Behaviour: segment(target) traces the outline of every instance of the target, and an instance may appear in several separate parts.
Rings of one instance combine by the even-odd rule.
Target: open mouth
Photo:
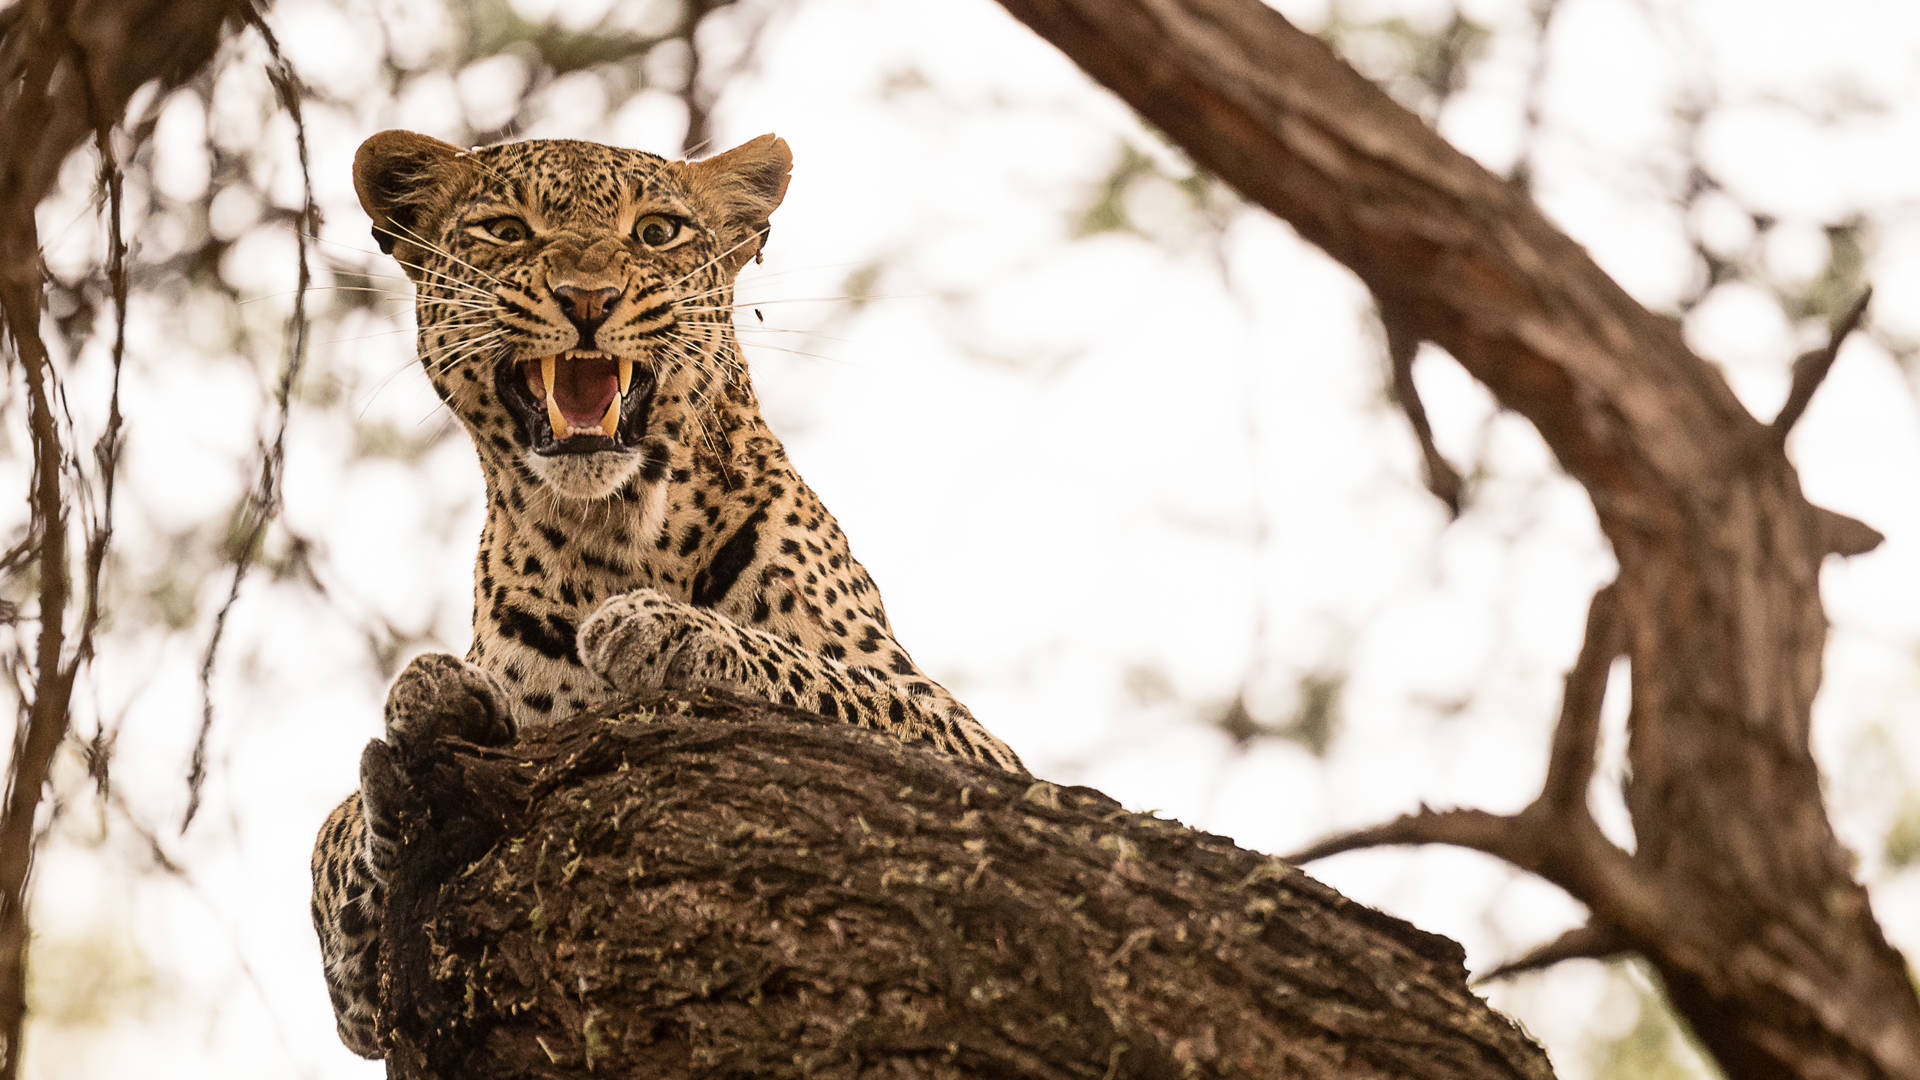
[[[545,455],[570,454],[633,450],[644,433],[654,385],[653,375],[643,369],[637,372],[634,360],[595,350],[571,350],[564,353],[525,360],[505,359],[496,370],[496,389],[535,453]]]

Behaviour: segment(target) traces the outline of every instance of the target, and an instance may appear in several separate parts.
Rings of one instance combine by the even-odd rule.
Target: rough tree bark
[[[415,799],[387,907],[384,997],[392,1044],[389,1077],[422,1080],[587,1076],[1046,1078],[1302,1077],[1545,1078],[1551,1071],[1537,1047],[1467,990],[1459,946],[1343,898],[1291,867],[1218,838],[1123,809],[1102,795],[967,765],[802,713],[718,697],[663,694],[641,703],[641,720],[606,720],[631,705],[534,732],[504,751],[446,743],[404,763]]]
[[[1590,908],[1591,922],[1522,963],[1634,950],[1658,969],[1673,1005],[1731,1077],[1884,1078],[1920,1076],[1920,1009],[1906,965],[1886,941],[1825,815],[1808,733],[1826,629],[1817,583],[1823,557],[1869,550],[1880,538],[1868,526],[1809,504],[1783,451],[1786,437],[1860,308],[1841,321],[1831,348],[1799,365],[1789,405],[1769,424],[1747,413],[1715,370],[1687,349],[1674,322],[1644,310],[1539,213],[1522,192],[1480,168],[1308,35],[1256,0],[999,0],[1208,168],[1351,269],[1372,289],[1392,339],[1435,342],[1539,431],[1563,467],[1586,488],[1619,563],[1619,579],[1594,599],[1587,644],[1571,675],[1542,796],[1520,815],[1427,811],[1316,846],[1303,859],[1372,844],[1444,842],[1484,850],[1558,884]],[[1609,662],[1623,651],[1631,663],[1627,801],[1637,844],[1628,854],[1601,835],[1587,809],[1596,725]]]

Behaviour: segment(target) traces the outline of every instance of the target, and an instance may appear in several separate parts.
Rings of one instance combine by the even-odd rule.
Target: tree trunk
[[[1160,1077],[1545,1078],[1552,1074],[1538,1048],[1467,990],[1459,946],[1347,900],[1288,865],[1170,822],[1127,812],[1101,794],[973,767],[794,711],[715,697],[669,694],[633,705],[532,732],[504,751],[443,744],[404,764],[414,798],[385,923],[384,1009],[390,1028],[389,1076],[408,1080],[589,1076],[1044,1078]]]
[[[1466,811],[1422,814],[1318,846],[1308,856],[1377,843],[1450,842],[1490,852],[1558,883],[1590,907],[1592,922],[1541,957],[1637,950],[1659,970],[1674,1005],[1731,1077],[1857,1078],[1920,1077],[1920,1010],[1905,962],[1886,942],[1826,818],[1807,736],[1826,630],[1817,584],[1822,557],[1867,550],[1879,539],[1867,526],[1808,504],[1783,450],[1787,432],[1839,346],[1798,370],[1791,405],[1769,426],[1746,412],[1714,369],[1687,350],[1673,321],[1643,310],[1521,193],[1466,158],[1314,39],[1256,0],[1000,0],[1004,7],[1056,45],[1206,167],[1351,269],[1373,290],[1391,337],[1440,344],[1506,406],[1533,422],[1564,468],[1586,488],[1620,565],[1618,583],[1596,600],[1589,645],[1570,683],[1546,790],[1528,811],[1506,818]],[[1632,662],[1628,801],[1637,845],[1630,855],[1603,838],[1585,808],[1605,666],[1621,648]]]

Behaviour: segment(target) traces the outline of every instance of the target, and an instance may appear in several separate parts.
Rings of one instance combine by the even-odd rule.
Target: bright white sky
[[[1382,403],[1378,346],[1358,284],[1262,212],[1235,211],[1216,251],[1174,186],[1149,177],[1128,190],[1124,206],[1146,233],[1073,238],[1070,227],[1126,143],[1177,174],[1182,167],[1113,100],[988,0],[811,0],[776,18],[759,73],[729,87],[716,120],[722,146],[774,129],[795,147],[796,173],[767,256],[740,286],[782,333],[753,333],[747,350],[771,418],[883,587],[903,641],[1038,771],[1276,852],[1425,803],[1515,810],[1537,789],[1562,672],[1575,653],[1587,598],[1612,567],[1581,491],[1555,473],[1538,439],[1437,353],[1417,371],[1443,450],[1486,468],[1471,513],[1452,526],[1420,485],[1412,438]],[[192,883],[152,872],[121,820],[80,799],[37,871],[44,1019],[30,1031],[33,1076],[380,1076],[336,1044],[306,913],[312,831],[353,780],[384,691],[362,631],[381,618],[464,650],[480,485],[457,430],[417,466],[353,455],[355,416],[419,440],[445,427],[398,323],[357,321],[316,344],[288,453],[286,522],[315,541],[331,603],[296,585],[253,579],[231,625],[207,810],[184,839],[162,830]],[[1731,104],[1701,130],[1702,152],[1738,196],[1782,222],[1764,237],[1731,201],[1698,211],[1715,248],[1803,278],[1825,265],[1823,224],[1856,212],[1884,225],[1869,255],[1878,326],[1920,338],[1920,8],[1893,0],[1833,0],[1815,17],[1789,0],[1566,0],[1554,34],[1536,181],[1545,207],[1640,299],[1668,309],[1695,274],[1663,181],[1676,169],[1672,102],[1711,85]],[[1835,815],[1895,943],[1920,949],[1920,874],[1888,870],[1881,846],[1920,765],[1920,501],[1920,416],[1895,361],[1864,339],[1850,343],[1791,446],[1811,497],[1885,530],[1883,549],[1825,574],[1833,637],[1816,735]],[[136,302],[125,483],[153,496],[121,522],[122,556],[133,570],[172,558],[140,536],[225,514],[245,486],[276,355],[178,363],[178,351],[220,350],[231,311],[172,312]],[[374,77],[375,5],[282,0],[271,18],[303,78],[363,107],[308,116],[329,260],[373,266],[347,170],[357,140],[388,126],[448,135],[448,116],[495,124],[525,81],[512,60],[413,85],[397,102]],[[1469,853],[1429,851],[1353,854],[1312,869],[1341,890],[1462,941],[1481,970],[1577,921],[1579,909],[1554,890]],[[179,821],[202,633],[166,635],[131,626],[112,635],[97,697],[102,712],[127,711],[114,788],[146,822]],[[1633,1023],[1635,997],[1626,975],[1578,963],[1488,991],[1548,1044],[1564,1077],[1587,1076],[1587,1050]],[[1770,416],[1807,335],[1757,289],[1716,290],[1685,327],[1752,409]],[[1448,137],[1498,170],[1515,154],[1531,50],[1522,0],[1462,0],[1466,12],[1509,33],[1439,121]],[[1345,669],[1344,728],[1324,760],[1278,739],[1238,751],[1206,726],[1249,672],[1270,720],[1288,715],[1301,673]],[[610,104],[592,79],[551,86],[531,135],[583,137],[671,152],[685,120],[670,94]],[[211,129],[226,146],[269,150],[277,201],[297,202],[289,129],[251,63],[224,76]],[[251,208],[210,190],[198,108],[175,108],[156,133],[157,185],[179,199],[212,198],[213,223],[251,220]],[[242,236],[225,271],[264,298],[236,316],[270,334],[290,305],[291,239],[266,232]],[[92,162],[77,161],[43,223],[56,266],[97,258],[98,236],[80,223]],[[1438,26],[1453,9],[1445,0],[1348,0],[1341,14]],[[851,315],[837,297],[849,268],[882,257],[882,300]],[[379,4],[431,56],[436,6]],[[1365,71],[1393,71],[1392,39],[1359,34],[1341,45]],[[606,4],[517,0],[523,13],[583,26]],[[1836,125],[1808,121],[1795,105],[1875,101]],[[61,1021],[90,1000],[115,1014],[108,1028]],[[1276,4],[1308,27],[1325,23],[1327,3]],[[142,960],[153,983],[122,986],[126,958]],[[1619,773],[1618,708],[1603,780]],[[203,622],[226,583],[202,583]],[[1623,826],[1617,798],[1601,799],[1608,825]],[[136,239],[163,252],[166,227]]]

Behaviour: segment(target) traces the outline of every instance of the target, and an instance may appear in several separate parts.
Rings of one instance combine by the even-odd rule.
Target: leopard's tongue
[[[602,434],[613,438],[617,432],[624,367],[630,372],[631,360],[615,360],[611,355],[548,356],[539,360],[537,372],[529,363],[528,381],[537,395],[543,398],[554,437],[562,440],[574,434]]]

